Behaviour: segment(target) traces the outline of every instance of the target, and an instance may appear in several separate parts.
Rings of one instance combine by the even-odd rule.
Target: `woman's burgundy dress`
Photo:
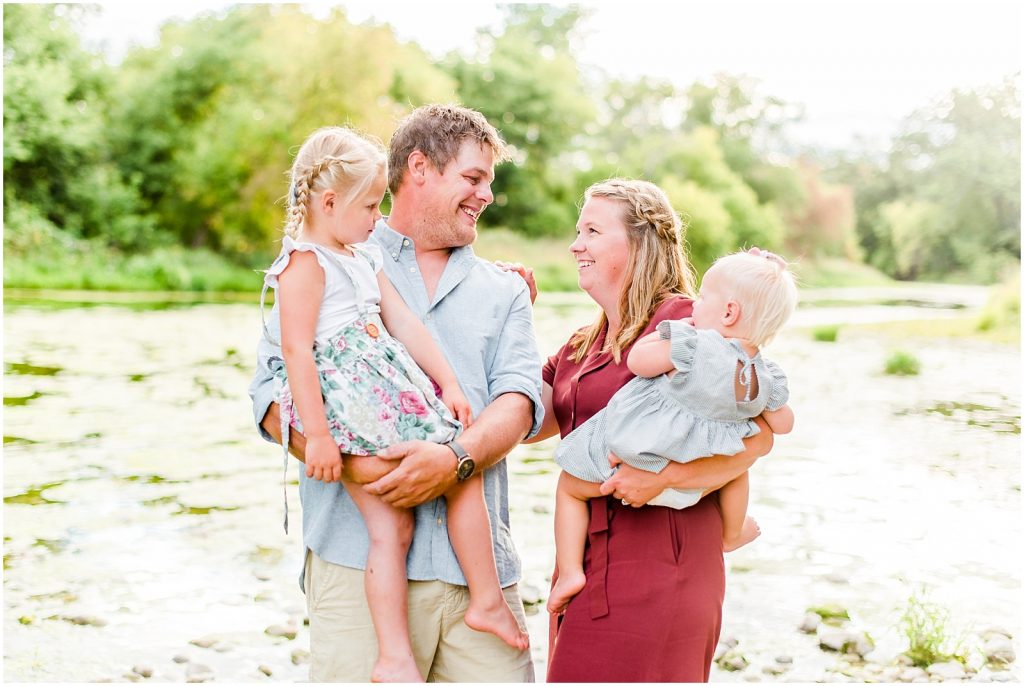
[[[725,581],[722,548],[722,526],[717,494],[711,494],[689,509],[678,510],[662,507],[631,508],[610,497],[590,500],[591,520],[584,565],[588,583],[560,618],[552,616],[548,682],[707,682],[720,630]],[[554,411],[563,437],[604,407],[615,392],[633,377],[624,360],[616,365],[610,354],[591,354],[580,363],[571,361],[572,350],[567,344],[546,362],[542,378],[552,387]],[[677,296],[660,305],[643,334],[653,331],[658,321],[690,317],[692,301]],[[591,349],[598,350],[603,346],[603,335]]]

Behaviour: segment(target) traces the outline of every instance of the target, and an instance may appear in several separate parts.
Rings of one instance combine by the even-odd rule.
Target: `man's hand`
[[[386,502],[395,507],[411,508],[442,495],[457,482],[456,472],[457,460],[452,450],[446,446],[426,441],[411,441],[390,446],[376,456],[381,459],[400,461],[395,469],[385,476],[363,487],[367,492],[379,496]]]
[[[531,304],[535,302],[538,294],[538,290],[534,274],[534,270],[516,262],[512,263],[500,261],[495,261],[494,264],[504,271],[514,272],[524,279],[529,289]]]
[[[633,507],[641,507],[654,498],[667,488],[667,484],[663,478],[664,471],[660,473],[654,473],[632,467],[624,463],[620,463],[617,472],[600,486],[601,495],[612,495],[617,498],[624,500]],[[614,455],[610,455],[609,462],[620,461]]]

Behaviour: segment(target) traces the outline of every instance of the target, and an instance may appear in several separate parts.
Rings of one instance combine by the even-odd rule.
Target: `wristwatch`
[[[456,475],[460,482],[464,481],[472,476],[475,471],[475,462],[461,445],[457,441],[453,440],[444,445],[450,448],[457,458]]]

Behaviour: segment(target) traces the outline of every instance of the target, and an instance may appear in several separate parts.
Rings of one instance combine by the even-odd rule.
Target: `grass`
[[[836,325],[823,325],[812,330],[811,334],[813,339],[820,342],[836,342],[840,326]]]
[[[956,661],[966,663],[966,653],[963,636],[953,636],[949,627],[949,610],[927,600],[925,590],[912,592],[900,619],[899,626],[908,643],[908,647],[905,653],[916,666],[922,667],[939,662]]]
[[[899,283],[871,266],[840,258],[802,258],[793,263],[791,268],[798,278],[798,283],[803,287],[812,288],[890,286]]]
[[[918,375],[920,371],[920,362],[913,354],[900,350],[896,350],[891,353],[885,364],[885,373],[890,375],[911,376]]]

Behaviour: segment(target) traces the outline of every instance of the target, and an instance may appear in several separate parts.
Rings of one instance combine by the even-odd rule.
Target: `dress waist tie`
[[[588,535],[590,546],[590,574],[587,583],[591,585],[590,592],[590,615],[593,620],[609,614],[607,591],[609,521],[612,513],[608,506],[609,501],[607,497],[591,499],[591,515]]]

